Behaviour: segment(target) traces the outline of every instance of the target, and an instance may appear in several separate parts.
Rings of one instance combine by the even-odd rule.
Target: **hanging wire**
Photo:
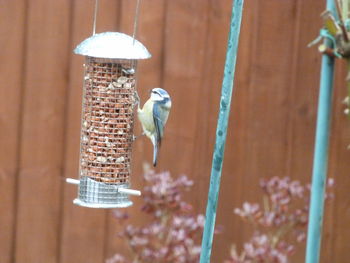
[[[136,8],[135,13],[134,25],[133,34],[133,45],[135,44],[136,34],[137,34],[138,22],[139,16],[140,4],[141,0],[137,0]]]
[[[95,0],[94,16],[93,23],[93,35],[95,35],[96,31],[96,24],[98,9],[98,4],[99,0]]]
[[[137,33],[138,25],[139,15],[141,0],[137,0],[136,8],[135,13],[134,23],[133,32],[133,44],[135,44],[135,41]],[[99,0],[95,0],[94,16],[93,21],[93,35],[95,35],[96,31],[96,24],[98,9]]]

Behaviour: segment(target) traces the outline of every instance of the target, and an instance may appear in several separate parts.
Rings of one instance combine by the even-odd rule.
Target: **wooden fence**
[[[0,263],[101,263],[116,252],[126,251],[123,242],[115,236],[119,228],[110,211],[81,208],[72,204],[77,188],[64,183],[64,177],[77,177],[79,145],[83,58],[72,53],[73,48],[92,33],[93,0],[0,0],[0,178]],[[320,62],[320,57],[315,48],[307,49],[307,44],[317,36],[321,24],[320,15],[325,5],[324,1],[308,0],[246,0],[244,13],[233,104],[227,143],[217,223],[225,227],[224,233],[215,237],[212,262],[219,263],[228,256],[231,243],[240,245],[249,237],[250,228],[232,213],[244,201],[259,201],[258,184],[260,177],[287,176],[309,182],[311,175]],[[173,107],[167,127],[158,170],[169,170],[175,175],[185,173],[195,181],[194,191],[187,196],[197,212],[204,213],[207,193],[231,6],[231,0],[144,0],[142,5],[138,38],[147,46],[153,55],[152,59],[140,63],[138,88],[143,102],[148,97],[147,89],[158,86],[167,89],[172,96]],[[336,179],[335,198],[326,211],[322,256],[324,262],[348,262],[348,252],[350,248],[350,175],[350,152],[346,148],[350,141],[350,123],[343,114],[344,107],[341,102],[345,96],[345,68],[339,61],[337,65],[332,128],[329,175]],[[110,31],[132,32],[135,0],[101,0],[97,23],[97,32]],[[133,188],[142,188],[142,162],[151,160],[151,145],[145,137],[135,142],[134,159]],[[127,210],[134,215],[134,222],[142,222],[138,213],[141,202],[135,198],[135,206]],[[291,262],[303,262],[303,248]]]

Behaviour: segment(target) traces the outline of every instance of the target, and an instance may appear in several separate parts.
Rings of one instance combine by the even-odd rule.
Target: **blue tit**
[[[157,165],[158,154],[162,139],[164,131],[164,127],[167,121],[169,114],[171,106],[171,100],[169,94],[164,89],[158,88],[152,89],[150,97],[144,105],[142,109],[138,106],[138,117],[142,125],[143,132],[152,142],[154,148],[153,157],[153,166]]]

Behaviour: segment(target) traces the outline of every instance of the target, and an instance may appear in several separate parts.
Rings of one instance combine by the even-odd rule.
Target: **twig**
[[[344,21],[341,10],[341,5],[339,0],[334,0],[335,2],[337,12],[339,20],[339,25],[342,32],[343,38],[345,42],[349,42],[349,38],[345,27],[344,25]]]
[[[264,209],[265,213],[270,211],[269,200],[267,196],[265,195],[264,194],[263,201]]]
[[[295,225],[295,222],[290,222],[290,223],[279,228],[275,234],[273,236],[272,243],[272,247],[275,248],[278,243],[284,235],[290,231]]]

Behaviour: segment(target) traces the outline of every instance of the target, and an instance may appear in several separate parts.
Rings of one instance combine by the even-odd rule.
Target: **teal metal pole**
[[[316,129],[312,180],[310,206],[306,255],[306,263],[318,263],[320,258],[320,248],[321,244],[322,228],[324,208],[325,190],[327,172],[330,124],[330,116],[332,105],[332,95],[334,71],[334,58],[323,54],[322,59],[320,82],[320,88],[318,106],[318,111]],[[330,10],[335,16],[335,9],[334,0],[327,0],[327,9]],[[329,47],[333,47],[330,40],[325,40],[325,44]]]
[[[232,13],[228,43],[225,66],[222,87],[219,114],[216,133],[216,140],[213,157],[210,182],[206,213],[206,219],[203,233],[200,263],[209,263],[210,259],[215,225],[216,214],[222,169],[226,139],[228,122],[232,95],[234,78],[238,47],[240,30],[244,0],[233,0],[233,4]]]

